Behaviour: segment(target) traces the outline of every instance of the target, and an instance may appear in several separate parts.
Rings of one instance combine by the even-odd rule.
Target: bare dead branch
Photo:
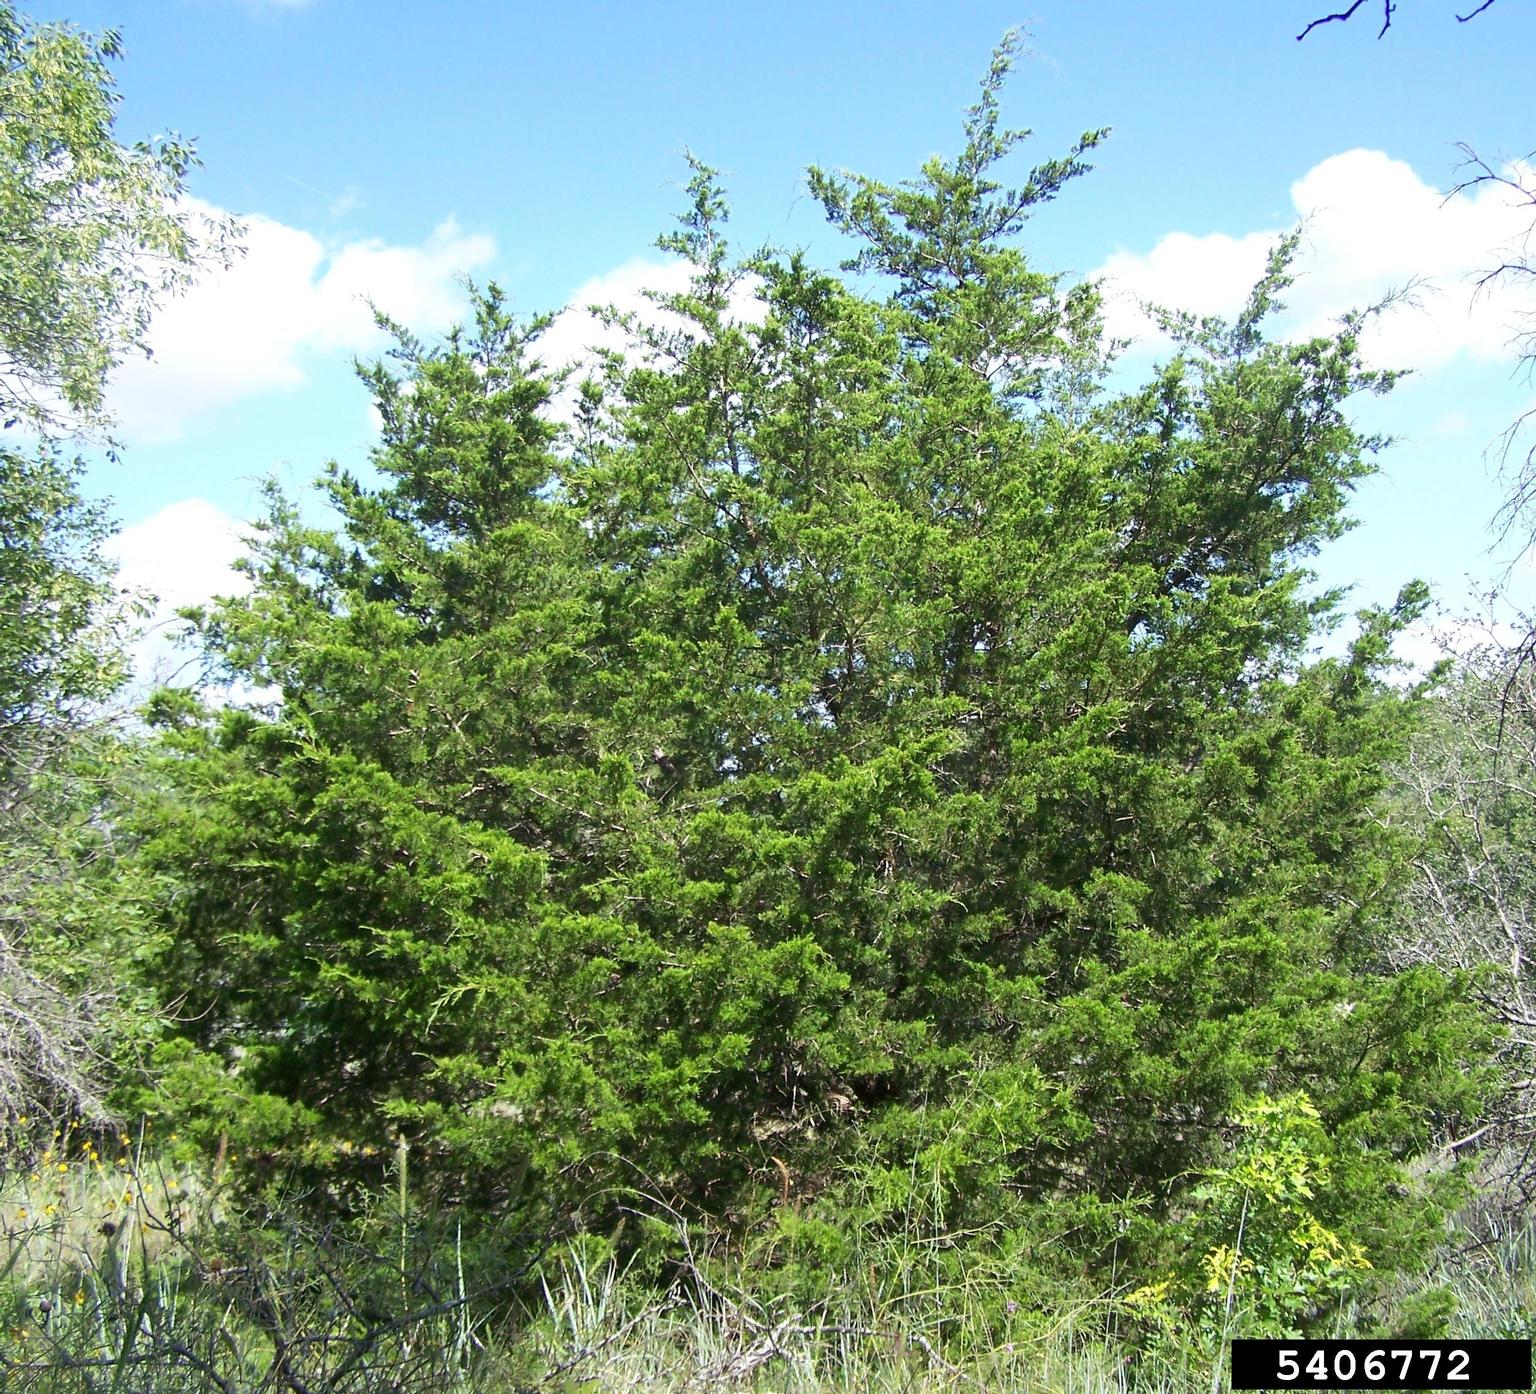
[[[1458,179],[1446,196],[1446,200],[1482,185],[1491,184],[1501,185],[1517,193],[1523,201],[1536,205],[1536,185],[1523,176],[1509,173],[1509,169],[1522,170],[1536,160],[1536,151],[1531,152],[1522,160],[1510,163],[1505,170],[1495,169],[1469,144],[1460,141],[1457,147],[1463,157],[1457,170],[1472,170],[1472,174]]]
[[[1532,223],[1502,251],[1502,259],[1477,274],[1474,297],[1492,294],[1495,288],[1513,281],[1536,280],[1536,150],[1497,168],[1464,141],[1457,146],[1462,157],[1455,182],[1445,196],[1445,201],[1486,187],[1514,196],[1514,204],[1532,209]],[[1536,407],[1520,413],[1489,449],[1507,493],[1491,523],[1499,546],[1523,531],[1521,557],[1536,543],[1536,446],[1520,449],[1536,419]],[[1536,379],[1536,321],[1527,316],[1511,324],[1509,343],[1518,360],[1516,372]],[[1460,19],[1470,18],[1489,6],[1485,4]],[[1509,562],[1511,571],[1518,557]]]
[[[1446,1154],[1452,1154],[1472,1145],[1480,1140],[1494,1128],[1496,1124],[1487,1124],[1461,1137],[1444,1144],[1441,1151]]]
[[[1312,20],[1301,33],[1296,36],[1298,41],[1304,40],[1313,29],[1327,23],[1349,21],[1366,0],[1354,0],[1346,10],[1322,16]],[[1394,0],[1383,0],[1384,8],[1384,23],[1378,37],[1385,34],[1390,27],[1392,14],[1395,7]]]
[[[1305,39],[1313,29],[1325,23],[1348,21],[1361,7],[1366,0],[1354,0],[1346,10],[1321,16],[1311,21],[1301,33],[1296,36],[1298,41]],[[1383,23],[1377,37],[1382,38],[1391,27],[1392,17],[1397,7],[1396,0],[1383,0]],[[1466,23],[1491,7],[1495,0],[1484,0],[1466,14],[1459,14],[1455,16],[1459,23]]]

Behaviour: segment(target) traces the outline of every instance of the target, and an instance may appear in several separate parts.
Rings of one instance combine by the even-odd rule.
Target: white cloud
[[[169,505],[143,521],[121,530],[112,540],[110,549],[119,566],[119,585],[153,594],[169,608],[199,603],[218,594],[244,594],[249,588],[249,578],[232,569],[234,561],[244,554],[247,529],[219,507],[196,497]]]
[[[245,553],[247,529],[218,507],[202,499],[192,498],[173,503],[140,523],[123,529],[111,539],[108,550],[118,566],[119,587],[152,599],[153,611],[132,653],[136,687],[144,689],[169,679],[188,664],[189,651],[175,641],[184,626],[174,615],[178,608],[207,603],[216,596],[245,594],[250,588],[250,578],[233,569],[233,563]]]
[[[667,332],[687,329],[684,318],[658,305],[652,296],[685,293],[691,284],[692,266],[680,260],[660,262],[637,258],[581,284],[536,345],[536,353],[547,369],[576,368],[571,380],[551,405],[551,416],[568,422],[574,414],[576,385],[585,370],[596,367],[601,352],[622,352],[634,362],[650,352],[640,340],[617,325],[607,323],[592,307],[633,315],[643,325]],[[758,277],[744,276],[732,292],[725,317],[732,323],[759,322],[764,313]]]
[[[579,286],[538,344],[538,355],[551,367],[593,364],[601,351],[632,351],[636,344],[620,327],[607,325],[590,309],[597,306],[637,315],[643,322],[659,327],[679,328],[681,321],[656,305],[647,293],[678,294],[688,289],[690,268],[681,261],[661,263],[636,258]]]
[[[1284,296],[1289,308],[1280,323],[1287,335],[1300,336],[1327,331],[1344,311],[1367,308],[1391,291],[1417,283],[1412,302],[1395,305],[1368,330],[1362,344],[1368,359],[1378,366],[1429,368],[1463,354],[1486,361],[1511,356],[1513,328],[1521,315],[1536,313],[1536,288],[1512,283],[1477,291],[1478,274],[1502,260],[1500,253],[1527,232],[1532,214],[1506,186],[1487,185],[1447,199],[1405,163],[1378,151],[1358,149],[1325,159],[1291,185],[1292,203],[1305,225],[1296,283]],[[1233,314],[1262,271],[1269,250],[1285,230],[1276,228],[1242,235],[1170,233],[1148,252],[1117,251],[1093,275],[1106,277],[1108,327],[1117,335],[1145,339],[1156,333],[1138,303],[1149,300],[1201,314]]]
[[[539,342],[539,354],[549,366],[594,363],[600,350],[635,352],[641,349],[639,342],[617,326],[605,324],[591,307],[635,315],[640,322],[656,329],[677,330],[687,327],[683,318],[657,305],[652,296],[686,293],[691,283],[692,267],[684,261],[657,262],[637,258],[583,283],[573,292],[567,304]],[[758,321],[765,311],[758,296],[760,283],[755,276],[743,276],[732,291],[726,314],[727,321],[742,323]]]
[[[1106,315],[1110,332],[1119,337],[1142,337],[1155,331],[1155,327],[1139,306],[1149,301],[1201,315],[1230,314],[1260,275],[1278,233],[1264,230],[1238,239],[1219,232],[1201,237],[1182,232],[1169,233],[1148,253],[1117,252],[1091,274],[1106,280]]]
[[[144,441],[175,439],[191,418],[254,394],[296,387],[305,380],[305,360],[311,354],[367,352],[381,341],[366,300],[413,328],[425,331],[446,326],[463,307],[459,276],[492,260],[496,245],[488,235],[467,233],[453,218],[444,219],[419,246],[397,246],[372,238],[329,247],[312,234],[258,214],[243,218],[245,254],[227,268],[209,270],[187,294],[162,306],[151,327],[152,360],[126,362],[115,375],[109,402],[129,439]],[[196,211],[218,219],[223,211],[190,199]]]

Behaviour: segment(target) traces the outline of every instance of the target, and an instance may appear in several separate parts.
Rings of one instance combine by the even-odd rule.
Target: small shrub
[[[1273,1337],[1313,1331],[1346,1301],[1373,1267],[1362,1245],[1323,1220],[1331,1209],[1332,1147],[1315,1107],[1303,1092],[1247,1099],[1235,1112],[1233,1152],[1225,1164],[1208,1169],[1192,1194],[1200,1209],[1174,1229],[1186,1257],[1162,1276],[1138,1287],[1125,1296],[1123,1305],[1156,1346],[1180,1349],[1188,1358],[1207,1363],[1218,1360],[1231,1336]]]

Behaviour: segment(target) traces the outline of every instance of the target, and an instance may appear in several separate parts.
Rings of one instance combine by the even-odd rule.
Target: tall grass
[[[0,1388],[28,1394],[397,1394],[575,1394],[587,1391],[681,1394],[727,1389],[795,1394],[920,1394],[983,1390],[998,1394],[1202,1394],[1225,1388],[1223,1361],[1195,1339],[1143,1341],[1121,1294],[1029,1296],[1028,1274],[950,1264],[956,1238],[928,1225],[885,1236],[853,1235],[849,1261],[817,1287],[769,1282],[762,1255],[706,1240],[679,1217],[653,1205],[644,1223],[665,1234],[665,1257],[628,1265],[593,1239],[517,1236],[497,1250],[467,1247],[459,1216],[424,1212],[412,1201],[403,1153],[381,1169],[375,1205],[344,1227],[302,1224],[293,1210],[237,1206],[218,1176],[155,1164],[143,1138],[91,1139],[69,1129],[19,1164],[15,1154],[0,1186]],[[1440,1266],[1415,1287],[1387,1295],[1391,1312],[1341,1314],[1341,1335],[1355,1322],[1430,1321],[1454,1335],[1529,1336],[1536,1307],[1536,1228],[1508,1227],[1475,1249],[1455,1235]]]

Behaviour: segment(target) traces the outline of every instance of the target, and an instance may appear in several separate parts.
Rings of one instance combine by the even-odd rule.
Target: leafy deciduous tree
[[[63,450],[70,434],[97,432],[107,424],[102,395],[108,373],[126,352],[143,347],[150,313],[157,299],[185,285],[203,256],[194,216],[178,203],[193,151],[176,139],[127,149],[113,138],[115,92],[107,63],[121,52],[116,33],[94,40],[61,25],[32,26],[9,3],[0,3],[0,426],[0,898],[0,1108],[17,1115],[51,1106],[101,1112],[95,1065],[109,1045],[108,1017],[121,962],[138,943],[122,878],[106,871],[109,823],[103,816],[127,753],[95,714],[123,676],[114,590],[100,547],[107,530],[103,510],[81,499],[79,466]],[[212,228],[214,252],[228,230]]]
[[[127,352],[144,349],[150,316],[160,299],[185,287],[208,250],[226,251],[231,230],[194,214],[182,201],[185,177],[195,161],[192,147],[174,137],[127,147],[115,140],[114,123],[118,96],[108,63],[121,55],[121,38],[114,30],[93,39],[64,25],[32,25],[9,2],[0,4],[0,142],[5,157],[0,182],[0,409],[10,426],[19,422],[48,432],[103,425],[103,391],[109,371]]]

